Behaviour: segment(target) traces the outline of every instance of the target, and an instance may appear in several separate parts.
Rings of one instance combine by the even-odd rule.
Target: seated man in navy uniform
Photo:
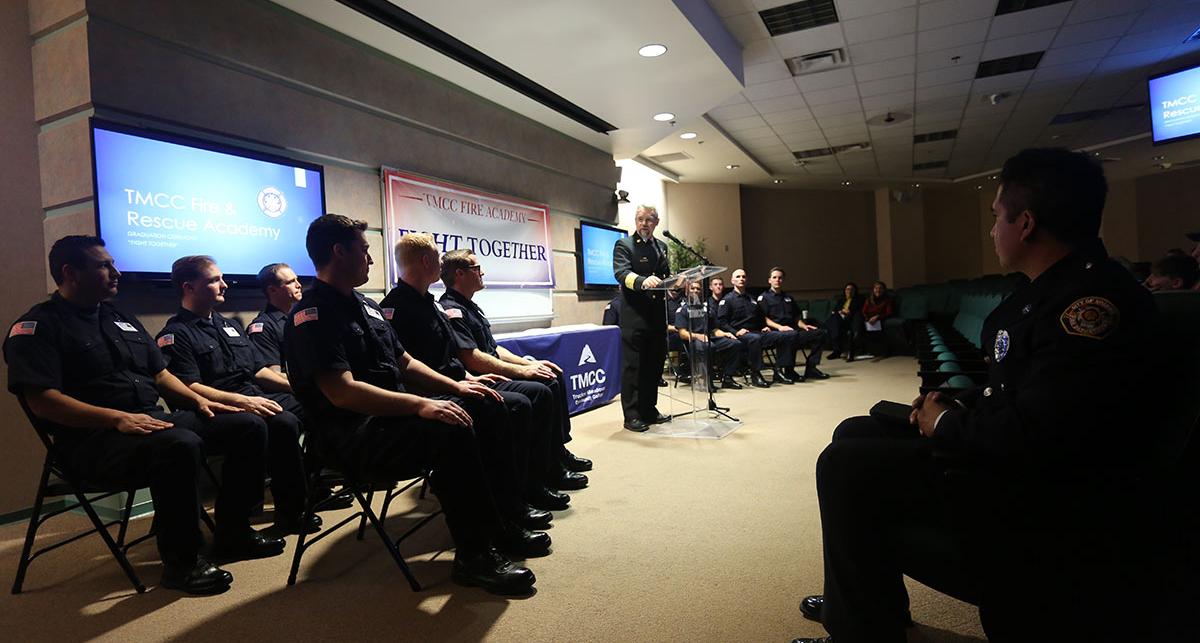
[[[493,336],[489,320],[472,298],[485,287],[483,270],[475,254],[461,250],[448,253],[442,258],[441,279],[447,290],[438,300],[445,310],[456,339],[459,358],[470,371],[481,374],[491,374],[538,385],[547,389],[552,395],[553,415],[551,420],[557,443],[552,454],[552,486],[561,489],[579,489],[587,484],[586,476],[572,476],[593,469],[592,460],[578,457],[564,446],[571,441],[571,422],[567,399],[567,382],[562,368],[550,360],[527,360],[498,345]]]
[[[386,482],[432,471],[431,482],[457,549],[451,577],[459,584],[479,586],[501,595],[529,595],[533,590],[534,574],[495,549],[496,545],[519,550],[518,556],[536,555],[549,543],[544,534],[529,538],[516,537],[499,513],[498,506],[509,506],[516,493],[509,417],[503,405],[481,403],[496,394],[478,382],[450,382],[458,395],[429,398],[405,392],[405,381],[427,389],[439,389],[447,380],[407,354],[377,304],[354,290],[368,280],[371,259],[365,234],[367,223],[328,213],[309,225],[305,246],[317,270],[317,279],[290,314],[285,329],[285,347],[290,381],[314,426],[319,428],[323,450],[358,480]]]
[[[687,385],[691,382],[690,361],[686,356],[684,340],[681,336],[679,330],[675,323],[679,310],[687,304],[687,296],[679,290],[672,290],[668,292],[667,309],[667,340],[668,358],[673,367],[679,384]]]
[[[619,293],[604,306],[602,317],[602,325],[609,326],[620,326],[621,294]]]
[[[307,526],[300,524],[306,503],[306,483],[299,440],[303,429],[301,405],[293,396],[286,376],[268,368],[238,322],[215,311],[215,307],[224,302],[227,288],[222,273],[212,257],[194,255],[179,258],[172,264],[171,280],[181,296],[180,310],[168,320],[157,338],[157,344],[166,359],[168,370],[200,396],[261,416],[268,428],[268,469],[275,506],[274,514],[276,531],[287,534],[317,531],[321,520],[315,515]]]
[[[821,359],[821,348],[827,336],[825,331],[801,319],[793,298],[782,290],[786,272],[780,267],[771,267],[769,275],[769,289],[758,297],[758,304],[769,332],[775,332],[792,335],[792,349],[785,355],[781,348],[779,356],[780,365],[787,376],[796,381],[804,381],[808,379],[828,379],[828,375],[818,369]],[[805,366],[805,374],[801,376],[794,371],[795,355],[797,348],[808,348]]]
[[[902,573],[979,605],[984,629],[990,641],[1163,641],[1145,630],[1153,625],[1154,585],[1147,583],[1145,555],[1163,546],[1154,534],[1153,500],[1161,493],[1151,485],[1166,427],[1139,400],[1154,400],[1163,385],[1156,377],[1158,315],[1151,297],[1108,255],[1098,236],[1107,187],[1101,166],[1086,155],[1061,149],[1028,149],[1007,160],[1001,171],[991,234],[1000,265],[1030,278],[989,314],[981,336],[989,364],[986,386],[955,398],[935,392],[917,397],[907,418],[852,417],[841,424],[816,464],[826,572],[824,596],[808,596],[800,606],[805,615],[823,622],[831,637],[796,639],[808,643],[903,643],[908,603]],[[1121,605],[1121,596],[1137,596],[1137,608]]]
[[[49,254],[49,271],[58,288],[49,300],[33,307],[12,327],[4,344],[9,391],[24,397],[34,415],[47,424],[66,467],[89,482],[114,485],[148,485],[154,502],[157,545],[163,564],[162,586],[195,594],[221,593],[229,587],[233,576],[202,558],[198,478],[207,452],[225,452],[224,479],[216,507],[217,529],[214,552],[226,558],[255,558],[282,553],[283,541],[251,530],[249,514],[262,499],[266,438],[266,427],[259,418],[197,395],[166,369],[163,357],[139,320],[106,302],[116,295],[120,274],[100,238],[89,236],[67,236],[55,242]],[[160,394],[175,406],[187,409],[168,413],[157,405]]]
[[[286,365],[283,358],[283,333],[288,312],[301,299],[302,291],[299,279],[290,266],[284,263],[272,263],[262,268],[258,274],[258,284],[268,301],[263,310],[247,327],[247,336],[258,350],[265,364],[271,369],[277,372],[286,373]]]
[[[552,423],[553,399],[548,389],[534,383],[509,382],[502,377],[487,375],[479,377],[469,374],[458,357],[457,343],[446,312],[427,289],[440,278],[438,248],[430,234],[409,233],[402,236],[395,247],[395,262],[400,274],[396,286],[381,302],[385,316],[410,355],[449,380],[478,382],[498,392],[494,403],[506,405],[515,425],[511,430],[520,438],[516,448],[516,458],[522,502],[518,501],[513,507],[501,507],[502,514],[510,512],[513,519],[529,528],[547,527],[551,517],[549,511],[567,509],[569,498],[546,487],[562,478],[552,476],[552,462],[561,471],[552,455],[561,447],[557,426]]]
[[[719,365],[722,375],[721,388],[738,389],[743,388],[733,378],[740,365],[741,345],[737,340],[717,327],[715,307],[711,307],[702,293],[703,285],[701,281],[695,281],[688,285],[688,296],[680,307],[676,310],[674,321],[680,337],[689,352],[693,346],[703,346],[708,355],[708,384],[710,391],[714,386],[714,367]],[[697,317],[705,318],[704,327],[708,333],[692,332],[700,327],[700,322],[691,320]]]
[[[746,290],[746,270],[739,269],[734,271],[731,278],[735,290],[726,294],[718,307],[718,322],[721,329],[731,334],[747,348],[752,385],[765,388],[770,385],[762,378],[761,371],[763,367],[762,349],[776,347],[780,362],[786,362],[788,354],[794,358],[793,333],[769,332],[762,313],[756,302]],[[773,370],[773,383],[792,384],[797,382],[784,372],[784,364],[777,363]]]

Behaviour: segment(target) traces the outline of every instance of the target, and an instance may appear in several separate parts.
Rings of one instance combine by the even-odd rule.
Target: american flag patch
[[[297,327],[307,322],[318,320],[318,308],[314,307],[311,307],[294,313],[293,318],[293,324]]]
[[[454,308],[449,308],[444,311],[448,319],[458,319],[463,317],[463,313],[460,309]]]
[[[12,337],[20,335],[34,335],[36,330],[37,322],[35,321],[27,321],[23,322],[16,322],[11,328],[8,337]]]
[[[254,334],[259,333],[263,331],[264,324],[260,322],[258,323],[252,323],[248,328],[248,334]]]
[[[174,334],[165,334],[157,339],[157,344],[159,348],[163,348],[167,346],[173,345],[175,343]]]
[[[383,308],[382,310],[385,319],[389,321],[393,319],[394,313],[394,308]]]

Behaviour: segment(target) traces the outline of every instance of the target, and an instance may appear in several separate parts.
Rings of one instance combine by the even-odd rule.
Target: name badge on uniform
[[[119,321],[114,321],[116,326],[123,331],[128,332],[137,332],[137,328],[131,324],[127,322]]]
[[[994,344],[994,356],[997,363],[1003,360],[1010,348],[1010,338],[1009,333],[1005,330],[999,330],[996,336]]]
[[[649,261],[649,260],[647,257],[643,256],[641,257],[639,257],[639,262],[645,263]]]
[[[394,308],[389,307],[382,309],[384,318],[389,321],[393,319],[394,315]]]
[[[380,321],[386,321],[381,313],[372,307],[364,304],[364,309],[367,315],[376,319]]]
[[[255,334],[263,332],[264,325],[261,321],[257,323],[252,323],[248,328],[248,334]]]
[[[232,337],[238,337],[239,335],[238,331],[234,327],[228,326],[224,326],[223,330],[227,336]]]
[[[759,295],[756,301],[760,302],[763,301],[764,297],[764,295]]]

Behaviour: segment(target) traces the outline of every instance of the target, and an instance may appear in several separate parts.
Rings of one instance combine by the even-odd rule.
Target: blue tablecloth
[[[620,329],[615,326],[580,325],[497,336],[497,343],[517,355],[552,361],[563,369],[567,385],[567,400],[570,414],[574,415],[611,402],[620,392]]]

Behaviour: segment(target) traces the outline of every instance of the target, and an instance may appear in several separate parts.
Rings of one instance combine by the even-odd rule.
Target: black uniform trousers
[[[1003,497],[966,482],[934,452],[933,441],[919,438],[915,428],[881,423],[867,416],[844,420],[818,460],[816,469],[825,561],[825,596],[823,624],[838,643],[902,643],[905,639],[908,603],[903,574],[954,597],[979,605],[985,631],[992,642],[1115,641],[1146,630],[1146,606],[1121,606],[1120,596],[1149,596],[1141,553],[1151,549],[1136,533],[1138,521],[1126,522],[1134,512],[1120,499],[1125,491],[1090,488],[1086,495],[1068,493],[1057,509],[1070,518],[1061,519],[1046,511],[1025,511],[1026,504],[1004,510]],[[1070,498],[1113,498],[1113,514],[1108,521],[1101,515],[1082,520],[1071,508]]]
[[[251,390],[238,391],[243,394],[263,397],[279,403],[283,408],[283,412],[264,418],[268,435],[267,458],[267,472],[271,478],[271,488],[277,514],[298,516],[304,511],[306,499],[306,487],[305,470],[300,440],[300,436],[304,428],[302,407],[293,395],[285,393],[269,393],[251,386]]]
[[[665,322],[648,328],[626,322],[630,314],[623,315],[621,328],[622,354],[621,398],[624,418],[628,420],[639,419],[652,422],[658,415],[657,405],[658,387],[667,350]]]
[[[796,350],[805,351],[805,362],[806,372],[818,367],[821,361],[821,350],[827,336],[826,329],[817,328],[812,330],[795,330],[793,361],[794,366],[794,355]]]
[[[776,348],[776,368],[785,369],[794,368],[795,362],[795,351],[796,331],[773,331],[765,333],[748,332],[736,338],[746,347],[748,363],[753,372],[760,372],[763,367],[762,352],[763,348]]]
[[[733,338],[709,336],[709,340],[704,343],[708,365],[709,378],[712,379],[715,375],[713,368],[715,366],[721,368],[721,375],[731,377],[737,373],[740,367],[742,348],[740,343]],[[683,345],[690,355],[692,347],[697,344],[693,342],[688,342]]]
[[[381,482],[418,477],[431,469],[430,483],[444,511],[447,526],[459,550],[476,552],[490,545],[491,539],[504,528],[500,510],[517,506],[518,448],[506,406],[496,402],[440,396],[435,399],[449,400],[464,408],[473,419],[473,427],[457,426],[413,416],[395,417],[372,417],[362,425],[342,435],[330,435],[330,445],[348,474],[361,481]]]
[[[223,454],[222,485],[216,504],[217,530],[235,534],[249,530],[249,515],[262,500],[267,427],[259,418],[249,413],[221,414],[212,419],[203,419],[188,411],[167,412],[160,409],[144,411],[155,418],[173,423],[173,427],[144,435],[125,434],[111,429],[64,429],[56,432],[55,442],[68,468],[90,481],[113,485],[149,485],[154,506],[157,547],[164,564],[187,567],[194,564],[203,539],[198,523],[201,507],[198,490],[198,478],[206,455]]]
[[[524,477],[519,487],[525,493],[540,491],[563,470],[558,458],[562,448],[561,432],[558,422],[558,409],[553,390],[543,382],[526,380],[510,380],[492,385],[503,396],[515,423],[519,417],[525,418],[529,436],[528,448],[523,453],[525,464],[519,471]]]

